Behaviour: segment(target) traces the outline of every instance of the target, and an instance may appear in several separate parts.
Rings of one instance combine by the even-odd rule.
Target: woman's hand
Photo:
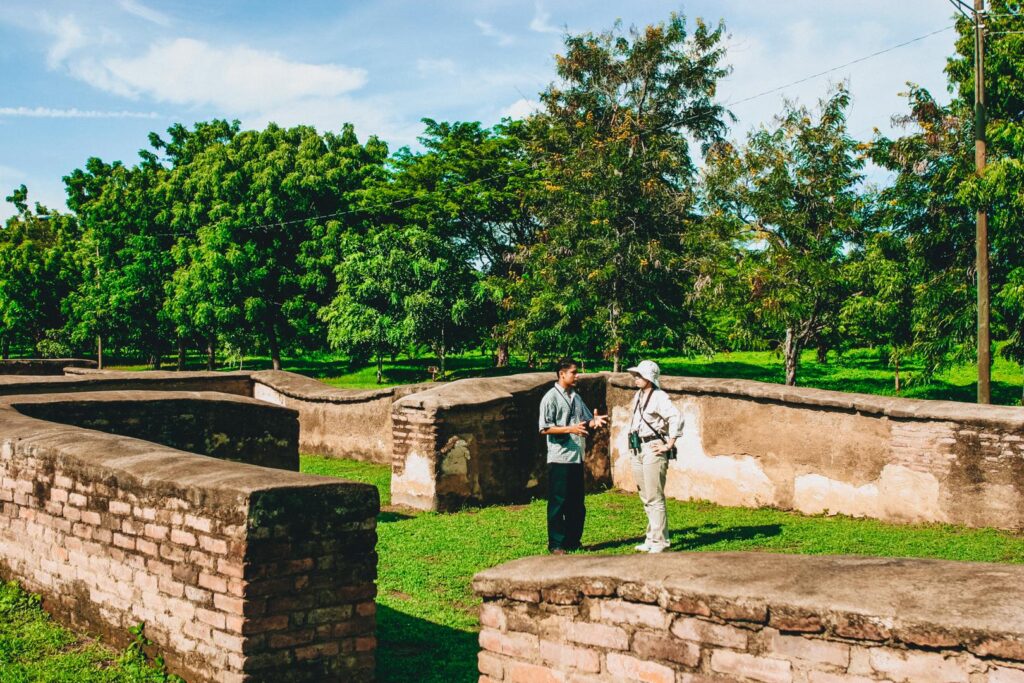
[[[651,449],[654,454],[659,455],[666,453],[668,451],[675,445],[676,439],[673,438],[668,440],[667,442],[658,442],[651,446]]]

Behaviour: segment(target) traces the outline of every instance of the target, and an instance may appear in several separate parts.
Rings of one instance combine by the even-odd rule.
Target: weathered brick
[[[602,600],[597,603],[600,620],[617,624],[627,624],[658,629],[667,627],[669,617],[661,608],[655,605],[634,603],[621,600]]]
[[[610,652],[606,658],[606,665],[608,673],[616,677],[639,681],[646,683],[675,683],[675,672],[672,668],[655,662],[647,661],[622,653]]]
[[[712,653],[711,662],[711,668],[714,672],[739,676],[765,683],[792,683],[793,679],[791,663],[788,661],[768,658],[725,650],[717,650]]]
[[[505,630],[507,622],[504,611],[498,603],[489,602],[482,605],[480,611],[480,622],[482,626],[499,630]]]
[[[1001,666],[994,666],[989,671],[987,675],[986,683],[1024,683],[1024,670],[1020,669],[1009,668]]]
[[[695,643],[683,642],[660,633],[644,632],[637,632],[633,638],[632,649],[640,658],[666,660],[692,667],[698,666],[701,651],[700,646]]]
[[[504,677],[504,667],[502,659],[494,654],[485,650],[478,651],[478,668],[481,674],[500,680]]]
[[[737,649],[746,649],[748,642],[748,631],[727,625],[719,624],[696,618],[678,618],[673,623],[670,630],[673,635],[684,640]]]
[[[808,683],[877,683],[877,679],[851,674],[842,674],[814,671],[808,673]]]
[[[197,542],[196,536],[189,532],[178,529],[172,529],[170,535],[170,540],[174,543],[185,546],[194,547]]]
[[[131,514],[131,505],[121,501],[109,501],[108,507],[109,513],[120,515],[127,515]]]
[[[850,661],[850,646],[843,643],[831,642],[825,640],[783,635],[776,632],[771,635],[770,646],[773,653],[787,657],[846,668]]]
[[[571,646],[564,643],[546,640],[539,640],[539,651],[541,659],[548,663],[564,669],[570,668],[586,672],[596,673],[600,672],[601,666],[599,653],[591,649]]]
[[[565,673],[551,670],[547,667],[516,661],[506,663],[504,680],[508,683],[565,683]]]
[[[567,640],[582,644],[611,649],[627,650],[629,646],[628,634],[620,627],[582,622],[571,622],[565,625],[565,632]]]
[[[870,664],[875,671],[895,680],[940,680],[944,683],[967,683],[970,679],[965,670],[954,660],[950,660],[938,653],[903,651],[890,648],[872,648],[869,652]]]
[[[484,628],[480,631],[479,642],[481,647],[492,652],[522,659],[535,659],[539,652],[539,640],[536,635],[512,632],[503,633],[493,629]]]
[[[198,584],[199,586],[210,590],[216,593],[224,593],[227,589],[227,581],[222,577],[207,573],[208,572],[199,572],[198,577]]]

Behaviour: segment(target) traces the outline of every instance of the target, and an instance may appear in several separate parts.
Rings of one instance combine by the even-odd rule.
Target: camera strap
[[[646,400],[644,403],[642,408],[640,408],[639,393],[638,393],[635,405],[635,412],[639,411],[639,417],[654,433],[662,442],[667,444],[667,441],[660,431],[654,428],[647,420],[644,415],[647,407],[652,397],[655,390],[652,388],[648,395]]]

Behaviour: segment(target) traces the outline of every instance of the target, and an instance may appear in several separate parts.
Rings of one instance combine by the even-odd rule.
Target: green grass
[[[31,595],[21,590],[15,582],[0,583],[0,683],[165,683],[182,680],[166,674],[160,666],[147,661],[141,653],[141,634],[136,634],[135,644],[122,652],[118,652],[93,639],[77,635],[53,622],[48,614],[42,610],[38,596]]]
[[[478,571],[517,558],[546,552],[545,501],[519,506],[496,506],[448,514],[418,513],[391,509],[381,512],[378,529],[378,678],[382,681],[475,681],[479,603],[470,590],[471,577]],[[948,525],[892,525],[873,520],[793,514],[770,509],[727,508],[706,503],[668,502],[671,540],[675,551],[749,550],[813,554],[847,554],[1024,563],[1024,535],[989,529],[970,529]],[[637,496],[611,491],[588,496],[584,544],[588,553],[627,554],[642,537],[645,519]],[[385,466],[307,456],[302,458],[302,470],[377,484],[383,499],[389,499],[389,469]]]
[[[797,379],[799,386],[883,395],[895,395],[893,370],[881,362],[877,350],[859,349],[839,354],[832,352],[827,363],[817,363],[815,351],[807,351],[802,356]],[[784,382],[783,358],[769,351],[746,352],[718,353],[711,357],[658,357],[664,374],[747,379],[776,383]],[[976,395],[976,369],[974,365],[956,366],[925,383],[914,380],[921,370],[920,364],[911,361],[901,371],[904,397],[974,402]],[[349,389],[377,388],[375,365],[351,369],[345,359],[334,355],[312,353],[300,358],[284,358],[284,369],[316,378],[332,386]],[[537,370],[514,358],[508,368],[494,368],[491,355],[472,352],[448,358],[446,379],[451,380],[469,377],[496,376]],[[995,353],[992,375],[992,403],[1006,405],[1021,405],[1023,377],[1021,367]],[[431,381],[430,367],[437,364],[435,358],[399,358],[384,365],[385,386]],[[245,369],[265,369],[271,367],[268,357],[246,358]],[[198,356],[190,357],[188,369],[196,370],[205,368]],[[611,367],[605,363],[585,367],[587,371],[607,370]],[[144,365],[117,365],[115,369],[144,370]],[[221,369],[238,369],[234,366]]]

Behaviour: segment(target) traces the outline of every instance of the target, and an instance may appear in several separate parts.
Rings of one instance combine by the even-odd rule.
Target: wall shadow
[[[376,673],[378,682],[459,683],[474,683],[478,680],[477,655],[479,649],[477,633],[460,630],[415,617],[378,603],[377,610],[377,636],[378,640]]]

